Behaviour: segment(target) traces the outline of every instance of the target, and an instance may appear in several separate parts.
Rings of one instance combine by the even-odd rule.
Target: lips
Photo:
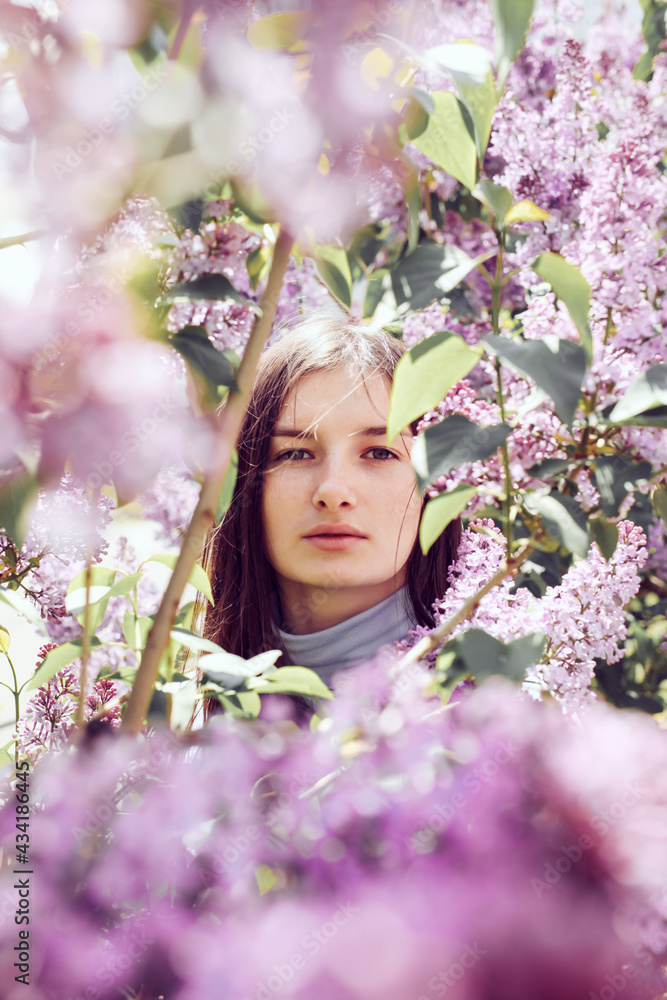
[[[365,538],[368,536],[351,525],[345,524],[328,525],[317,525],[304,536],[305,538],[324,537],[322,536],[333,537],[352,537]]]
[[[306,543],[324,552],[332,553],[345,551],[356,548],[367,536],[351,525],[341,524],[324,524],[316,526],[307,534],[302,537]]]

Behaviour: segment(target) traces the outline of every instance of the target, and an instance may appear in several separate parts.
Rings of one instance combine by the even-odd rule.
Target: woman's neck
[[[296,635],[315,633],[339,624],[376,605],[400,589],[404,582],[404,572],[378,584],[358,587],[332,588],[313,586],[283,579],[278,580],[278,586],[281,609],[281,629]]]

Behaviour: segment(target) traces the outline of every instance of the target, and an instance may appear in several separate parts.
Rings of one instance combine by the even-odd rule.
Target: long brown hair
[[[390,384],[397,364],[405,349],[401,342],[384,331],[377,332],[324,315],[304,322],[269,348],[260,359],[251,399],[239,436],[237,481],[232,502],[221,523],[209,531],[203,562],[210,576],[215,604],[204,611],[203,634],[229,652],[247,658],[267,649],[281,648],[277,633],[277,589],[273,570],[264,552],[261,505],[263,474],[269,455],[271,436],[289,392],[307,375],[348,366],[363,379],[370,374],[382,374]],[[406,583],[418,623],[433,627],[432,605],[447,589],[447,568],[454,557],[462,530],[459,519],[452,522],[424,557],[417,539],[406,565]]]

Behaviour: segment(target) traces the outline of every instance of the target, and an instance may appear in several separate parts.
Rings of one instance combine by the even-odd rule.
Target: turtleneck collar
[[[294,664],[312,669],[327,683],[335,672],[358,664],[373,657],[381,647],[405,637],[408,631],[416,626],[413,608],[407,590],[404,586],[392,595],[368,609],[334,626],[310,634],[293,634],[278,630],[280,643]]]

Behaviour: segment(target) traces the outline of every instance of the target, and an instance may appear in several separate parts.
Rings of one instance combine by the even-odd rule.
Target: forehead
[[[315,372],[303,377],[287,395],[281,411],[280,417],[294,422],[294,426],[304,429],[308,425],[331,422],[363,420],[371,415],[385,419],[388,413],[391,385],[385,376],[376,372],[356,372],[348,368],[337,368],[329,371]]]

